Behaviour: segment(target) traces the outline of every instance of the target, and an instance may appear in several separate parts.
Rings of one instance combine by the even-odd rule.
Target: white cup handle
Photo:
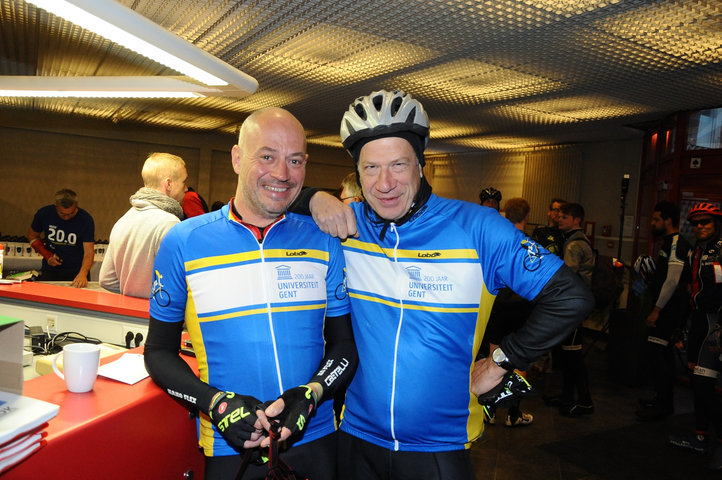
[[[52,364],[53,370],[57,376],[64,380],[64,376],[62,372],[58,369],[57,364],[57,362],[60,357],[63,353],[64,352],[59,352],[53,359]]]

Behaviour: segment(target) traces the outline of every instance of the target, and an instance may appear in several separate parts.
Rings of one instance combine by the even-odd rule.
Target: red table
[[[109,480],[114,479],[203,479],[204,458],[198,449],[195,419],[190,418],[188,411],[174,401],[148,377],[132,386],[99,376],[92,392],[79,394],[67,392],[63,379],[51,374],[25,381],[23,395],[60,405],[59,414],[48,423],[47,445],[4,474],[2,480],[71,479]],[[198,367],[195,358],[183,357],[196,372]],[[101,364],[118,358],[119,354],[102,359]],[[143,346],[128,352],[142,353]],[[192,477],[184,476],[192,471]]]
[[[111,292],[76,288],[39,282],[23,282],[15,284],[0,285],[0,297],[31,302],[36,302],[107,313],[148,319],[149,300],[116,294]]]

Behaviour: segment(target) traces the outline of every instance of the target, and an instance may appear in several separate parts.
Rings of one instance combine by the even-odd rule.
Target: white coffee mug
[[[80,343],[73,343],[64,346],[63,351],[55,356],[52,363],[54,372],[61,378],[65,380],[67,388],[70,392],[79,393],[87,392],[92,390],[97,376],[100,358],[100,346],[96,344]],[[59,370],[57,365],[58,359],[63,356],[62,366],[63,372]]]

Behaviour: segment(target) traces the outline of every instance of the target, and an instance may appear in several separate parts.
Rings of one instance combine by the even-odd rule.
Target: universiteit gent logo
[[[277,273],[277,280],[281,281],[284,280],[291,280],[293,279],[291,271],[291,267],[287,265],[280,265],[276,267],[275,266]]]

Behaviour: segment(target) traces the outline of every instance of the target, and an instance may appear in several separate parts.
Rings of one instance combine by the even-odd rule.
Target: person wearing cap
[[[498,387],[503,377],[516,368],[523,369],[561,340],[593,309],[593,295],[563,262],[532,241],[494,210],[470,203],[437,197],[424,176],[424,153],[429,137],[429,120],[421,103],[402,91],[379,91],[353,101],[341,122],[341,141],[353,158],[365,201],[347,206],[323,191],[308,192],[310,210],[322,230],[344,237],[343,248],[347,266],[347,287],[351,301],[354,334],[359,354],[359,366],[347,392],[339,437],[339,479],[425,478],[474,479],[469,448],[483,432],[483,411],[477,397]],[[501,345],[486,358],[475,362],[495,295],[506,286],[536,304],[524,327],[501,339]]]
[[[78,196],[72,189],[61,189],[55,193],[55,203],[41,208],[36,212],[28,232],[28,239],[33,249],[43,257],[41,271],[38,281],[70,281],[72,287],[83,288],[87,286],[94,257],[94,220],[86,210],[78,207]]]
[[[694,398],[695,424],[694,432],[690,434],[671,434],[669,438],[670,444],[702,453],[707,453],[714,450],[708,464],[709,469],[717,471],[722,470],[722,407],[714,389],[722,370],[720,334],[720,323],[722,311],[722,242],[722,212],[719,207],[708,202],[702,202],[693,206],[687,218],[693,229],[696,242],[688,259],[690,270],[689,282],[692,313],[687,348],[688,367],[692,370],[692,389]],[[710,426],[715,428],[716,442],[712,442]]]

